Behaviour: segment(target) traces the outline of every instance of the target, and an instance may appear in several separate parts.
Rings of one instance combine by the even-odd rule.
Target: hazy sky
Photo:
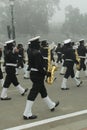
[[[78,7],[81,11],[83,14],[83,12],[87,12],[87,0],[61,0],[61,5],[60,3],[61,9],[63,6],[63,9],[65,5],[66,6],[70,4],[74,7]]]
[[[54,23],[55,22],[59,21],[59,22],[63,21],[65,17],[64,16],[64,8],[68,5],[73,5],[71,6],[76,7],[80,9],[81,13],[87,13],[87,0],[61,0],[60,5],[61,10],[57,12],[53,18]]]

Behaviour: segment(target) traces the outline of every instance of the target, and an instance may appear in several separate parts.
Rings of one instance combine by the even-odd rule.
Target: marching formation
[[[46,83],[51,84],[56,80],[55,71],[59,70],[58,69],[58,66],[61,66],[60,73],[60,75],[63,75],[63,77],[60,89],[64,91],[71,89],[67,86],[67,82],[70,76],[73,80],[74,80],[77,87],[81,87],[80,86],[83,82],[80,77],[80,73],[83,68],[84,73],[87,78],[87,71],[86,67],[87,61],[87,49],[86,44],[84,39],[79,40],[78,42],[74,42],[70,39],[64,40],[64,42],[57,45],[54,43],[49,44],[47,40],[40,40],[40,35],[29,40],[27,44],[26,57],[25,54],[25,50],[23,46],[23,44],[18,44],[17,46],[15,40],[10,40],[5,42],[4,45],[4,49],[0,48],[0,75],[0,80],[2,88],[1,94],[0,97],[1,101],[6,100],[12,100],[10,99],[12,98],[7,95],[7,91],[11,84],[11,82],[23,97],[28,91],[28,88],[26,88],[22,87],[17,78],[19,68],[22,68],[24,72],[24,79],[28,79],[32,81],[32,86],[28,93],[26,101],[26,105],[23,114],[23,119],[25,120],[32,119],[36,119],[37,115],[32,114],[32,107],[39,93],[40,93],[41,97],[43,100],[47,105],[52,113],[59,104],[59,101],[54,102],[48,95],[48,93],[44,82],[48,82]],[[5,72],[6,74],[4,78],[3,74],[3,68],[5,68]],[[2,62],[2,56],[4,60]]]

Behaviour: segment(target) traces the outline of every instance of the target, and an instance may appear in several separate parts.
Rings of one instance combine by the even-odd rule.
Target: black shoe
[[[55,76],[54,81],[57,79]]]
[[[60,73],[60,75],[64,75],[64,73]]]
[[[24,79],[31,79],[28,77],[24,77]]]
[[[61,88],[61,90],[69,90],[69,88]]]
[[[11,100],[11,98],[9,97],[5,97],[7,98],[1,98],[1,100]]]
[[[59,101],[57,102],[56,103],[54,108],[51,109],[52,113],[55,109],[55,107],[57,107],[59,105]]]
[[[28,90],[28,88],[26,88],[24,92],[24,93],[21,94],[23,97],[25,94]]]
[[[80,77],[76,77],[76,79],[80,79]]]
[[[80,86],[83,82],[84,81],[80,81],[79,85],[76,86],[79,87],[80,87]]]
[[[23,116],[23,118],[24,120],[35,119],[38,117],[35,115],[33,115],[29,117]]]

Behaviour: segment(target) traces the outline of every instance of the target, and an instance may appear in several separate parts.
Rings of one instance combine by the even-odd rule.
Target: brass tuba
[[[54,77],[54,73],[56,70],[56,66],[51,64],[51,51],[49,47],[48,48],[48,66],[47,71],[51,73],[51,76],[49,77],[47,77],[46,81],[48,84],[52,84],[55,79]]]

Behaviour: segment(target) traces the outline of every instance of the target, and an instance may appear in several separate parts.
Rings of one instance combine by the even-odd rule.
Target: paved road
[[[83,71],[81,73],[81,78],[83,81],[83,83],[80,88],[76,87],[76,86],[74,81],[70,78],[68,79],[67,86],[71,89],[63,92],[60,88],[63,77],[59,73],[60,67],[59,69],[55,74],[57,77],[56,81],[51,85],[46,84],[49,97],[54,101],[60,101],[60,105],[58,106],[54,112],[50,112],[50,111],[39,95],[38,96],[33,106],[33,113],[37,115],[38,117],[37,119],[33,120],[29,120],[25,121],[22,117],[26,102],[27,94],[23,97],[21,96],[13,85],[12,84],[8,90],[8,96],[12,97],[12,100],[10,101],[0,101],[0,130],[11,128],[11,129],[8,130],[13,130],[12,128],[15,127],[14,130],[18,130],[20,130],[20,128],[20,127],[17,128],[16,126],[20,126],[22,127],[21,129],[38,130],[81,130],[87,130],[87,77],[85,77]],[[20,83],[24,88],[28,87],[30,89],[32,84],[31,81],[23,78],[23,72],[20,68],[18,78],[20,82]],[[3,88],[0,88],[0,93],[2,89]],[[76,115],[73,114],[77,113],[76,114]]]

